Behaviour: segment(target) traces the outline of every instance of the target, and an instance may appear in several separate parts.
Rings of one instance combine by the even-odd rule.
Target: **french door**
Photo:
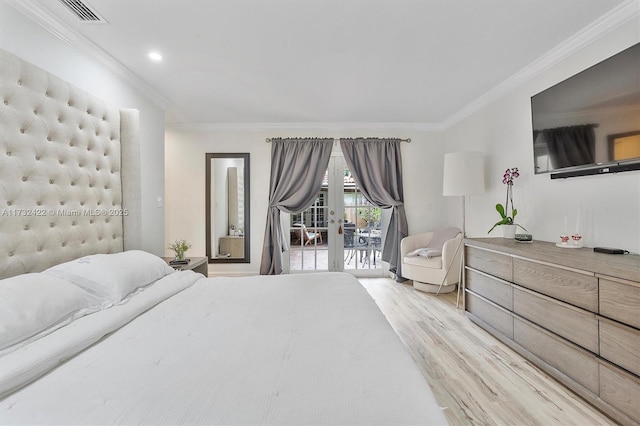
[[[283,221],[289,225],[290,249],[284,256],[285,268],[289,273],[320,271],[340,271],[351,272],[358,276],[384,276],[384,267],[381,258],[383,232],[386,217],[381,209],[370,204],[364,197],[355,182],[338,146],[332,154],[323,182],[321,190],[313,205],[302,213],[289,215],[288,221],[283,215]]]

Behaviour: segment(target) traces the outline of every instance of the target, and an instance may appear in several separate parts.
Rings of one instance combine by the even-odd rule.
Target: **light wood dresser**
[[[555,243],[541,242],[523,243],[501,238],[465,239],[464,302],[467,317],[621,424],[640,424],[640,255],[612,255],[593,252],[591,248],[569,249],[556,247]]]

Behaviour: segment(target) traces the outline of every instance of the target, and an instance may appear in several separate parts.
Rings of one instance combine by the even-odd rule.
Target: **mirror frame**
[[[206,242],[206,255],[209,263],[250,263],[250,153],[205,153],[206,160],[205,193],[205,212],[206,218],[205,222]],[[235,258],[212,258],[211,223],[211,178],[212,160],[217,158],[239,158],[244,160],[244,171],[243,169],[244,182],[244,256]]]

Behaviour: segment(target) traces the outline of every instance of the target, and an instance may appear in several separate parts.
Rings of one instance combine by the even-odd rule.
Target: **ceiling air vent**
[[[66,6],[79,20],[85,23],[107,23],[107,21],[103,18],[94,10],[84,2],[80,0],[59,0],[62,4]]]

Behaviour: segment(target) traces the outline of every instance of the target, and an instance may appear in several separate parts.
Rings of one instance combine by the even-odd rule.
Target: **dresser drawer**
[[[600,334],[600,356],[625,369],[635,374],[640,376],[640,330],[617,323],[602,318],[599,320]]]
[[[639,400],[640,390],[640,380],[631,374],[604,362],[600,362],[599,368],[600,380],[600,398],[625,414],[636,422],[640,422],[640,404]]]
[[[466,288],[507,309],[511,311],[513,308],[513,292],[511,284],[498,279],[490,275],[470,269],[466,269],[465,274],[465,284]]]
[[[475,269],[508,281],[512,281],[512,260],[510,256],[487,250],[466,246],[465,249],[465,265]]]
[[[598,321],[594,314],[527,290],[515,287],[514,292],[514,312],[519,315],[564,338],[595,353],[599,351],[598,338]]]
[[[600,295],[599,300],[599,311],[600,315],[625,323],[640,329],[640,283],[626,284],[602,278],[600,278],[599,291]]]
[[[572,271],[515,258],[513,262],[513,282],[517,284],[593,312],[598,312],[598,279],[592,274],[591,276]]]
[[[465,293],[466,310],[473,315],[502,334],[510,339],[513,339],[513,315],[497,305],[467,290]]]
[[[597,395],[599,389],[598,372],[598,363],[594,355],[575,345],[525,320],[514,316],[514,340],[521,346],[593,393]]]

